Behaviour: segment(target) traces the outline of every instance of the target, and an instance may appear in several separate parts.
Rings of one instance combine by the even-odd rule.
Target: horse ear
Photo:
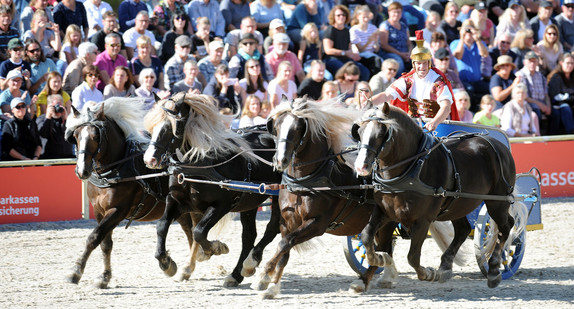
[[[75,138],[73,132],[75,131],[70,130],[66,130],[65,133],[65,140],[69,143],[75,145],[77,145],[77,142]]]
[[[360,135],[359,133],[360,125],[356,123],[354,123],[351,129],[351,135],[354,141],[359,142],[360,140]]]
[[[153,94],[154,99],[155,103],[156,103],[161,100],[159,96],[154,92],[152,92]]]
[[[74,117],[76,117],[76,118],[80,116],[82,114],[74,107],[76,106],[72,105],[71,106],[73,113]]]
[[[267,120],[266,126],[267,130],[270,134],[273,134],[274,128],[274,119],[271,117],[270,116]]]
[[[390,111],[390,104],[389,106],[388,102],[384,102],[382,109],[382,110],[385,115],[388,115]]]
[[[99,120],[103,120],[105,119],[104,108],[104,102],[102,102],[98,108],[96,110],[94,114],[94,119]]]

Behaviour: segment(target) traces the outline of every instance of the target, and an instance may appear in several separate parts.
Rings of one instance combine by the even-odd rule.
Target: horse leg
[[[200,249],[201,249],[199,243],[198,243],[194,241],[191,246],[190,253],[190,260],[188,265],[182,270],[180,280],[183,281],[189,280],[191,276],[195,269],[196,263],[198,261],[198,257]]]
[[[106,235],[100,245],[103,254],[104,266],[104,271],[100,277],[98,281],[95,282],[94,286],[103,289],[107,288],[112,276],[111,261],[111,254],[113,246],[113,242],[112,238],[113,230]]]
[[[420,264],[421,249],[425,239],[426,239],[430,222],[421,220],[414,222],[410,228],[411,240],[410,248],[407,257],[409,263],[415,270],[417,274],[418,279],[422,281],[438,281],[438,273],[435,269],[422,267]]]
[[[262,238],[256,246],[252,250],[247,258],[243,263],[243,267],[241,273],[241,275],[245,277],[249,277],[255,274],[256,268],[260,263],[262,259],[262,255],[265,248],[268,244],[272,242],[275,237],[279,232],[280,220],[280,215],[281,217],[279,206],[278,199],[277,195],[272,197],[271,217],[269,223],[267,224],[265,232]]]
[[[123,218],[119,215],[116,215],[117,211],[116,207],[106,211],[105,215],[96,212],[96,218],[98,222],[98,226],[92,231],[88,237],[84,251],[81,256],[76,262],[71,274],[66,277],[69,282],[77,284],[80,280],[82,276],[88,259],[95,248],[99,246],[108,234],[120,223]],[[111,277],[111,267],[109,261],[104,260],[105,266],[105,271],[109,270],[109,277]],[[109,250],[111,253],[111,234],[110,236]]]
[[[251,210],[242,212],[240,214],[240,218],[243,229],[242,234],[242,248],[238,262],[234,269],[232,273],[225,278],[224,283],[224,287],[236,287],[242,282],[244,278],[241,274],[241,269],[244,261],[254,245],[257,234],[256,227],[256,220],[257,208]]]
[[[382,221],[385,220],[381,209],[377,206],[375,206],[371,215],[369,222],[361,232],[361,240],[366,249],[367,261],[369,265],[374,266],[385,267],[388,265],[393,265],[392,257],[387,252],[377,253],[375,251],[375,244],[374,240],[377,232],[382,225],[387,223]],[[365,291],[368,287],[368,285],[365,285]]]
[[[377,233],[378,246],[377,244],[376,251],[387,252],[392,258],[393,252],[394,239],[393,232],[397,226],[397,222],[389,222],[382,227]],[[381,277],[374,282],[374,286],[380,288],[392,288],[394,282],[396,282],[398,277],[398,272],[394,263],[394,259],[390,259],[384,267],[383,273]]]
[[[498,242],[497,242],[490,258],[488,262],[489,268],[487,276],[488,287],[493,288],[499,285],[502,280],[502,277],[500,272],[501,256],[502,251],[509,236],[510,232],[514,225],[514,218],[510,216],[508,210],[510,206],[509,202],[499,201],[485,201],[488,213],[497,225],[499,230],[498,237]]]
[[[174,191],[173,191],[166,197],[166,207],[163,215],[159,220],[156,226],[157,240],[157,244],[155,257],[158,261],[161,268],[165,275],[171,277],[175,275],[177,271],[177,265],[171,258],[166,249],[166,241],[169,228],[175,219],[181,217],[180,204]]]
[[[203,217],[196,226],[193,231],[194,241],[199,243],[203,252],[203,254],[209,258],[213,255],[227,254],[230,251],[227,245],[217,240],[213,241],[209,241],[207,238],[208,233],[218,221],[230,211],[230,206],[220,202],[213,206],[208,207],[203,216]]]
[[[452,221],[454,229],[454,238],[448,248],[446,249],[441,257],[441,262],[438,273],[439,279],[438,277],[439,282],[443,283],[452,278],[453,275],[452,270],[453,261],[461,246],[465,241],[469,234],[471,230],[470,224],[466,216],[459,219]]]
[[[195,267],[195,263],[197,252],[198,247],[193,247],[194,243],[193,238],[193,226],[201,219],[201,215],[197,214],[190,213],[189,215],[185,214],[181,215],[177,220],[180,224],[182,229],[186,235],[190,249],[190,264],[182,270],[181,280],[188,280],[191,275],[192,271]],[[175,270],[177,270],[177,265],[172,261],[173,265],[175,265]],[[175,272],[171,275],[175,274]]]

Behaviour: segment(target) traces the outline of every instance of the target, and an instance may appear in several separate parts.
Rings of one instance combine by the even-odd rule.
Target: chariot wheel
[[[344,238],[344,242],[343,246],[345,257],[347,261],[351,267],[356,273],[361,274],[365,273],[369,266],[366,260],[366,249],[362,242],[360,238],[360,234],[352,236],[348,236]],[[379,267],[376,272],[376,274],[381,273],[384,269],[383,267]]]
[[[487,248],[490,241],[495,241],[494,237],[497,237],[497,232],[493,227],[495,223],[489,216],[485,205],[483,205],[476,220],[474,235],[475,253],[478,265],[483,275],[486,277],[489,269],[488,260],[491,256],[493,245],[490,250]],[[510,245],[502,251],[501,257],[502,261],[500,268],[501,275],[503,280],[511,278],[518,270],[524,256],[526,244],[526,229],[523,229],[520,233],[516,233],[519,222],[527,220],[527,217],[516,217],[515,224],[511,232],[507,241]]]

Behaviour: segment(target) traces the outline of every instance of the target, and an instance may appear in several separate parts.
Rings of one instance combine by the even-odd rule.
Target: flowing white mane
[[[66,124],[67,130],[74,130],[78,127],[92,120],[88,111],[94,112],[103,107],[105,116],[114,121],[122,130],[127,140],[132,140],[141,143],[148,143],[149,139],[143,135],[144,130],[143,119],[146,113],[144,101],[139,98],[127,98],[113,97],[101,102],[89,102],[85,104],[78,118],[72,112],[67,119]]]
[[[155,126],[162,123],[166,120],[170,121],[175,134],[175,119],[168,114],[163,108],[174,110],[175,104],[185,95],[184,101],[190,108],[189,116],[185,126],[184,141],[180,147],[185,159],[195,162],[208,158],[213,158],[223,156],[232,153],[238,153],[252,148],[236,133],[230,130],[226,125],[234,117],[220,114],[215,101],[212,97],[205,95],[191,95],[183,93],[178,93],[169,99],[163,100],[157,103],[155,108],[150,111],[144,120],[146,129],[151,132]],[[252,153],[249,151],[241,153],[248,158]]]
[[[354,121],[360,117],[360,112],[354,109],[344,107],[338,102],[338,98],[329,101],[317,102],[304,98],[299,98],[292,101],[284,101],[278,106],[273,111],[269,117],[276,119],[281,115],[289,112],[298,117],[307,119],[308,125],[308,133],[310,133],[313,141],[317,141],[323,137],[327,139],[328,147],[337,153],[343,150],[344,147],[353,143],[350,134],[351,127]]]

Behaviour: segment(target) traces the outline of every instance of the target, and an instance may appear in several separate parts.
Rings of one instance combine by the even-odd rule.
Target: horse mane
[[[245,150],[250,150],[251,148],[238,134],[230,130],[226,125],[235,116],[228,116],[220,114],[215,101],[212,97],[205,95],[191,95],[183,93],[179,93],[168,99],[159,101],[153,109],[147,114],[144,122],[146,128],[150,133],[155,126],[167,120],[171,122],[172,128],[175,135],[176,126],[174,117],[169,117],[164,108],[171,110],[175,110],[175,103],[183,98],[180,96],[185,96],[184,101],[190,108],[189,116],[185,126],[183,141],[180,149],[184,155],[184,159],[194,162],[209,158],[214,158],[226,155],[232,153],[240,153],[246,157],[252,157],[253,153]]]
[[[317,142],[322,138],[326,138],[328,147],[336,153],[341,152],[346,145],[354,144],[349,134],[353,122],[360,117],[360,112],[354,109],[344,107],[338,102],[339,98],[318,102],[305,98],[298,98],[292,101],[284,101],[274,109],[269,117],[275,119],[285,113],[291,113],[296,116],[307,120],[307,130],[311,137],[312,141]]]
[[[101,102],[96,102],[92,101],[85,104],[78,118],[73,113],[67,118],[66,125],[67,130],[74,130],[78,127],[83,125],[93,120],[87,110],[95,111],[103,107],[105,116],[116,123],[122,130],[127,141],[132,141],[136,143],[143,144],[149,143],[149,138],[143,134],[144,128],[142,120],[147,112],[145,109],[145,102],[140,98],[129,98],[113,97]]]

